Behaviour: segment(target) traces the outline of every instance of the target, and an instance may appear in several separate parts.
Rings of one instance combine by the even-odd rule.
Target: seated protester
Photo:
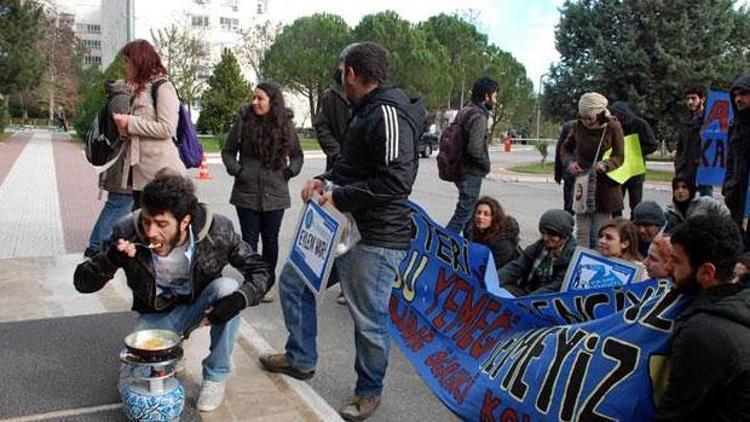
[[[639,262],[642,258],[638,250],[638,237],[635,225],[626,219],[622,218],[615,218],[605,223],[598,232],[597,252],[606,257],[616,258],[634,262]]]
[[[118,222],[114,227],[107,246],[76,267],[73,284],[78,292],[92,293],[101,289],[111,280],[118,269],[122,268],[133,296],[132,309],[140,314],[135,330],[159,328],[182,334],[192,327],[210,325],[210,352],[203,362],[203,381],[196,407],[201,411],[211,411],[221,406],[224,396],[224,383],[230,374],[231,356],[240,325],[240,312],[247,307],[257,305],[273,283],[270,268],[234,230],[232,222],[225,217],[211,214],[204,205],[198,203],[194,186],[188,178],[162,170],[157,173],[152,181],[145,185],[141,195],[141,208]],[[221,276],[227,262],[238,269],[244,279],[241,283],[232,278]]]
[[[496,268],[498,269],[518,256],[520,228],[516,220],[505,214],[500,204],[493,198],[485,196],[479,199],[474,208],[473,218],[464,230],[464,238],[487,246],[492,252]]]
[[[735,265],[733,275],[733,282],[738,282],[742,276],[746,273],[750,272],[750,252],[745,252],[741,257]]]
[[[559,290],[577,244],[575,239],[572,235],[574,223],[572,216],[564,210],[558,209],[553,209],[545,212],[541,217],[539,223],[540,239],[526,248],[519,257],[502,267],[498,272],[500,286],[517,296],[541,293],[555,292]]]
[[[666,390],[657,404],[654,415],[654,421],[747,421],[750,414],[750,286],[750,279],[746,275],[738,283],[732,283],[733,269],[744,247],[738,225],[729,218],[698,216],[689,219],[677,229],[671,238],[675,290],[693,299],[691,304],[680,314],[675,323],[671,340],[671,355],[669,359],[669,375]]]
[[[667,208],[667,222],[664,232],[670,234],[674,232],[678,226],[691,217],[698,215],[720,216],[725,217],[730,215],[729,209],[721,202],[710,196],[702,196],[696,197],[697,188],[693,182],[681,176],[678,176],[672,179],[673,199],[672,203]]]
[[[673,267],[671,261],[671,245],[669,237],[659,233],[650,244],[644,263],[649,278],[658,279],[671,279],[673,275]]]
[[[642,256],[647,256],[650,243],[662,230],[666,222],[666,216],[662,207],[654,201],[648,200],[640,203],[633,209],[631,217],[632,223],[636,226],[638,237],[638,250]]]

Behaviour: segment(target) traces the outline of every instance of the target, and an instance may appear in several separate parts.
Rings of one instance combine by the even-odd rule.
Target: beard
[[[676,288],[679,292],[684,293],[688,295],[696,295],[701,292],[702,288],[701,284],[698,282],[695,270],[683,281],[675,283],[676,284]]]

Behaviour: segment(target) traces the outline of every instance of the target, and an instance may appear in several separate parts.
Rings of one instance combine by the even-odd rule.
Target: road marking
[[[122,407],[122,403],[115,403],[111,404],[73,409],[57,411],[39,414],[30,415],[5,419],[0,419],[0,422],[27,422],[49,420],[53,419],[58,420],[67,417],[82,415],[112,410],[121,409]]]

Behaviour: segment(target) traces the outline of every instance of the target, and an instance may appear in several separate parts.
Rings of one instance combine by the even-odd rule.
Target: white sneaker
[[[222,405],[225,392],[225,386],[223,382],[219,382],[204,380],[201,389],[197,405],[197,410],[204,412],[209,412],[215,410]]]

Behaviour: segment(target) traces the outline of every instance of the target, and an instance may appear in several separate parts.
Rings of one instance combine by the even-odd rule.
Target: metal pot
[[[127,349],[131,353],[144,358],[158,358],[172,356],[181,345],[186,336],[177,334],[176,332],[169,330],[154,329],[136,331],[126,336],[124,340]]]

